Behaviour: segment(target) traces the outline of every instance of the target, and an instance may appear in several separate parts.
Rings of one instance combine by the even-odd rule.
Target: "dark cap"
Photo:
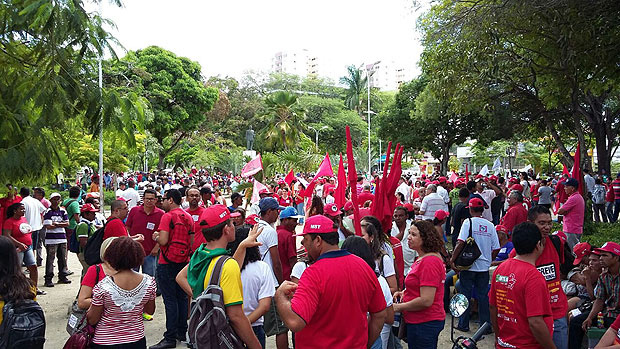
[[[567,186],[571,186],[577,188],[579,187],[579,183],[577,179],[573,178],[569,178],[565,183],[564,185]]]

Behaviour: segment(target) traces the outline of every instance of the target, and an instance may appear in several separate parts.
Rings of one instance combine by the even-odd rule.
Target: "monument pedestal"
[[[253,159],[257,156],[257,152],[254,150],[244,150],[242,154],[244,155],[242,156],[247,156]]]

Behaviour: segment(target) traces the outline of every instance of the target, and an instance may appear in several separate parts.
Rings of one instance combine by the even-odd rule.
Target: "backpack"
[[[76,234],[77,226],[69,237],[68,243],[68,247],[69,251],[74,253],[78,253],[80,252],[80,248],[79,241]],[[69,200],[66,206],[66,207],[70,206],[73,202],[78,201],[75,199],[71,199],[73,200]]]
[[[223,302],[223,292],[220,286],[221,273],[224,263],[231,257],[225,256],[221,256],[217,261],[212,272],[209,284],[202,293],[196,300],[192,308],[188,324],[188,331],[190,344],[193,348],[210,349],[228,348],[229,349],[244,348],[244,345],[232,328],[226,315],[225,306]]]
[[[46,325],[44,313],[39,304],[33,300],[25,300],[17,303],[13,302],[7,302],[2,309],[3,315],[3,320],[0,326],[0,348],[16,348],[20,347],[24,348],[35,349],[44,347]]]
[[[108,221],[104,226],[98,229],[89,237],[84,249],[84,258],[85,262],[89,265],[93,265],[102,263],[100,256],[100,252],[101,246],[104,240],[105,228],[109,222],[117,218],[113,218]]]
[[[563,241],[559,236],[555,235],[548,235],[557,252],[559,257],[560,266],[560,272],[565,275],[567,275],[569,271],[573,268],[574,260],[574,256],[568,244]]]
[[[605,202],[605,198],[606,194],[605,187],[601,185],[595,185],[595,186],[592,193],[592,199],[594,204],[604,204]]]
[[[472,229],[473,222],[471,218],[469,218],[469,234],[462,249],[459,254],[454,263],[456,267],[460,270],[468,270],[481,255],[481,252],[473,236]]]
[[[167,263],[187,263],[191,254],[190,234],[192,234],[193,222],[192,220],[188,220],[186,216],[182,214],[172,214],[169,227],[170,229],[170,233],[168,244],[161,246],[161,250],[162,256]]]

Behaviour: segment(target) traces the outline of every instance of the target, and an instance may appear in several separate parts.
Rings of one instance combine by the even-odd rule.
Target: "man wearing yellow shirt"
[[[227,252],[226,247],[228,243],[235,240],[235,228],[230,218],[230,211],[223,205],[213,205],[204,210],[199,220],[202,227],[202,233],[206,241],[193,254],[189,264],[177,276],[176,280],[186,293],[194,298],[200,295],[209,283],[210,277],[217,260]],[[249,349],[260,349],[261,346],[251,327],[250,323],[243,311],[243,292],[239,265],[235,259],[229,259],[222,268],[220,283],[224,296],[223,300],[226,307],[226,314],[235,332]]]

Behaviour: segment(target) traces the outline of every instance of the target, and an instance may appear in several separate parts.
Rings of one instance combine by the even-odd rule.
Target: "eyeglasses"
[[[146,198],[145,196],[144,200],[147,201],[153,201],[157,200],[156,196],[155,198]]]

